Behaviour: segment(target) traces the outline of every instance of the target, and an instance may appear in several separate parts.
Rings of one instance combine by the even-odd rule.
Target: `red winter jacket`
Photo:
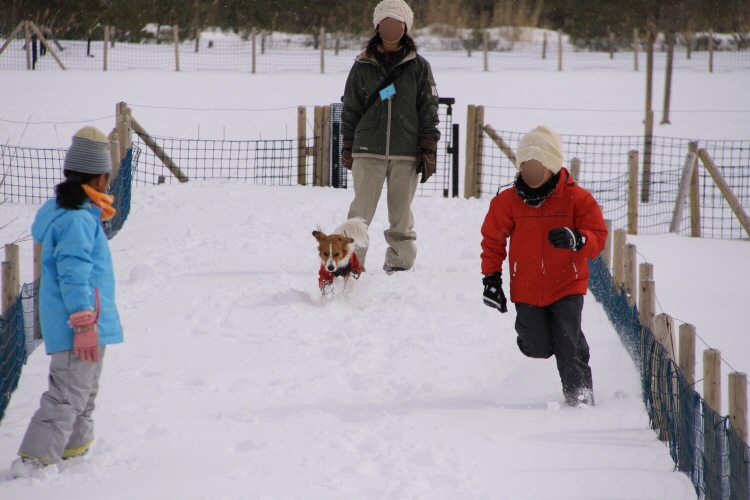
[[[489,210],[482,227],[482,273],[486,275],[501,272],[503,263],[506,258],[506,241],[510,236],[509,266],[510,276],[510,300],[515,303],[523,303],[541,307],[551,304],[565,296],[586,294],[589,274],[587,260],[598,256],[604,247],[607,231],[600,208],[592,195],[573,181],[567,170],[563,167],[557,186],[539,207],[535,208],[525,203],[513,187],[500,192],[491,202]],[[554,228],[567,227],[578,231],[586,237],[586,243],[580,251],[554,248],[548,240],[548,233]]]
[[[333,272],[328,272],[322,263],[319,272],[319,285],[320,289],[324,288],[326,284],[332,283],[335,277],[343,276],[346,280],[351,273],[357,273],[357,278],[363,271],[359,259],[354,251],[351,256],[347,267]]]

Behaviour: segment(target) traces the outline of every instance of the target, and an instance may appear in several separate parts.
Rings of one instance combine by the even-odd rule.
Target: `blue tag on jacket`
[[[380,95],[382,102],[391,98],[396,94],[396,90],[394,84],[390,84],[389,86],[380,91]]]

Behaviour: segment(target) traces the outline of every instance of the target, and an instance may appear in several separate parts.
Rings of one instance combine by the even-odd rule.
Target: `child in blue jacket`
[[[123,342],[123,335],[115,300],[115,281],[108,241],[101,223],[114,215],[111,196],[106,195],[112,168],[108,141],[102,132],[93,127],[84,127],[74,136],[64,162],[65,181],[56,186],[56,198],[48,200],[37,213],[32,229],[34,241],[42,244],[42,272],[39,293],[39,305],[42,334],[47,354],[51,356],[49,388],[42,396],[39,408],[32,418],[18,453],[22,457],[14,462],[11,471],[18,476],[29,476],[36,470],[65,459],[86,454],[93,440],[93,422],[92,417],[106,345]]]

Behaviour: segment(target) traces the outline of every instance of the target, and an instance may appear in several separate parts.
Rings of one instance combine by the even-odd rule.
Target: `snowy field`
[[[420,252],[416,272],[387,276],[378,270],[384,250],[385,211],[382,206],[371,228],[370,270],[352,289],[328,302],[318,295],[314,228],[332,229],[344,219],[352,192],[298,187],[268,187],[213,181],[135,189],[130,219],[112,244],[126,342],[108,351],[96,417],[98,438],[90,456],[44,478],[0,483],[1,498],[335,498],[682,499],[696,496],[686,475],[675,473],[667,449],[649,428],[636,371],[599,305],[588,295],[583,325],[591,346],[597,406],[584,411],[559,406],[562,398],[554,362],[525,359],[516,348],[512,312],[503,316],[481,305],[479,229],[490,200],[416,199],[414,206]],[[154,136],[242,139],[295,137],[296,106],[338,102],[346,75],[132,72],[4,72],[0,106],[0,142],[35,147],[67,147],[74,132],[87,120],[109,132],[116,101],[129,101],[138,120]],[[497,73],[435,71],[440,93],[457,99],[454,121],[464,127],[466,103],[488,105],[485,121],[497,129],[524,131],[542,123],[568,134],[641,135],[644,72],[593,70],[563,72],[518,70]],[[655,267],[656,289],[663,311],[697,325],[699,334],[740,372],[749,370],[750,344],[747,335],[750,265],[748,241],[697,240],[665,235],[629,238]],[[695,70],[677,70],[674,81],[671,125],[656,126],[658,135],[699,139],[747,139],[750,122],[750,72],[706,74]],[[40,349],[32,355],[0,429],[0,473],[10,463],[46,383],[48,359]],[[37,207],[5,204],[0,209],[0,225],[19,217],[0,232],[0,243],[9,242],[28,229]],[[31,280],[31,244],[22,243],[23,281]],[[656,75],[654,105],[659,110],[663,80]],[[157,109],[150,106],[195,108],[190,110]]]

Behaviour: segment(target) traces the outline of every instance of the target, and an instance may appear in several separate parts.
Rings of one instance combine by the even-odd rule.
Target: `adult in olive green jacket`
[[[388,246],[383,267],[387,273],[411,269],[416,258],[414,223],[411,205],[419,181],[424,182],[435,172],[435,154],[439,138],[438,97],[437,88],[428,62],[416,52],[415,44],[408,34],[413,21],[412,11],[403,0],[384,0],[375,8],[374,17],[375,33],[364,52],[357,57],[348,77],[343,99],[342,126],[344,141],[343,164],[352,171],[355,196],[350,207],[349,218],[362,218],[369,225],[373,219],[385,180],[388,181],[387,197],[390,228],[384,232]],[[393,92],[381,98],[378,90],[389,75],[393,76]],[[357,249],[357,256],[364,267],[367,249]],[[378,96],[368,109],[367,105],[373,94]]]

